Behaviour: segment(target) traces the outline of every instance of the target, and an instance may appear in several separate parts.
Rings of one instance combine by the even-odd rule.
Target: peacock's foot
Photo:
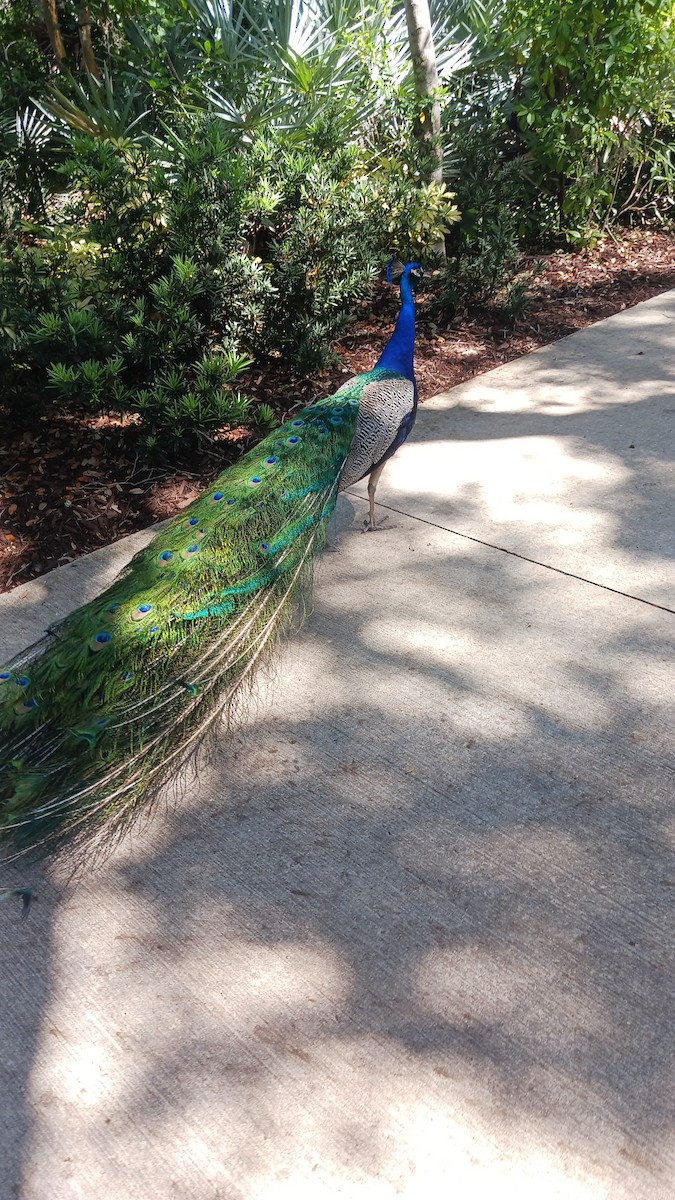
[[[365,518],[362,532],[366,533],[369,532],[376,532],[382,529],[385,523],[389,521],[389,516],[385,515],[377,522],[371,522],[370,518]],[[390,525],[390,529],[395,527]]]

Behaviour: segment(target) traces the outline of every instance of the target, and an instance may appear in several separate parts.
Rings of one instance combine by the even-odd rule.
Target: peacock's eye
[[[133,610],[131,614],[131,619],[135,621],[142,620],[152,609],[152,605],[148,603],[142,603]]]

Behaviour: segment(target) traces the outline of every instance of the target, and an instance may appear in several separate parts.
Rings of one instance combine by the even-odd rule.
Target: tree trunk
[[[88,6],[83,6],[80,11],[78,21],[79,35],[83,58],[87,71],[100,82],[101,74],[95,59],[91,37],[91,23]]]
[[[405,11],[411,55],[416,94],[422,102],[416,133],[428,151],[430,163],[427,179],[440,185],[443,181],[443,151],[441,139],[441,115],[440,104],[436,94],[440,85],[432,34],[430,13],[428,0],[404,0]],[[441,241],[433,247],[434,252],[445,258],[445,242]]]
[[[59,70],[65,69],[66,51],[60,27],[56,0],[43,0],[42,9],[45,23],[57,66]]]

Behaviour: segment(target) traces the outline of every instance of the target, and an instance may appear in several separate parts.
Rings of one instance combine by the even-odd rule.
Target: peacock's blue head
[[[412,262],[405,265],[403,275],[404,278],[411,281],[420,281],[424,276],[425,272],[421,264],[417,262]]]
[[[419,279],[424,276],[424,271],[422,265],[418,262],[410,262],[404,265],[391,259],[387,262],[386,271],[386,278],[388,283],[397,283],[399,282]]]

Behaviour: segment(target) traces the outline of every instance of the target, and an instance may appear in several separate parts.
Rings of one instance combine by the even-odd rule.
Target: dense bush
[[[498,35],[503,54],[502,66],[513,82],[510,106],[512,127],[517,131],[525,161],[529,186],[522,194],[522,209],[527,232],[538,237],[563,235],[572,241],[586,241],[593,231],[627,215],[667,215],[671,210],[675,178],[673,158],[673,112],[672,63],[675,50],[675,16],[672,5],[658,0],[514,0],[504,0]]]
[[[454,171],[457,203],[462,215],[461,223],[454,226],[447,240],[447,261],[441,272],[436,307],[452,314],[493,301],[498,296],[504,304],[509,304],[522,253],[519,237],[520,215],[518,199],[522,189],[522,165],[513,155],[508,132],[486,116],[482,122],[458,122],[453,131]]]
[[[226,425],[265,424],[273,414],[246,396],[246,369],[272,357],[307,375],[329,362],[331,344],[352,317],[386,257],[425,258],[445,235],[448,257],[440,272],[436,307],[447,314],[494,302],[515,316],[523,304],[517,268],[523,243],[554,239],[587,240],[612,221],[668,214],[673,192],[673,122],[670,72],[675,40],[672,6],[649,0],[462,0],[431,4],[441,83],[447,172],[445,185],[429,184],[412,76],[403,9],[397,2],[226,0],[111,0],[92,8],[91,40],[69,0],[59,4],[65,55],[58,71],[43,18],[28,0],[18,0],[0,11],[0,31],[7,48],[0,66],[0,359],[6,404],[23,414],[27,404],[81,405],[135,414],[148,451],[176,454]]]
[[[16,237],[0,268],[3,307],[0,335],[0,365],[6,381],[5,402],[23,408],[28,397],[36,407],[49,401],[136,413],[147,449],[176,454],[220,426],[271,420],[269,410],[251,412],[251,400],[241,393],[241,377],[254,359],[277,354],[304,373],[324,366],[331,347],[389,251],[420,253],[424,240],[456,215],[445,191],[430,194],[413,179],[407,186],[409,201],[391,229],[391,208],[402,201],[401,181],[364,175],[356,152],[322,136],[320,145],[291,149],[274,133],[243,144],[211,117],[195,117],[162,141],[145,144],[80,135],[73,139],[61,170],[70,190],[52,204],[48,223]]]

